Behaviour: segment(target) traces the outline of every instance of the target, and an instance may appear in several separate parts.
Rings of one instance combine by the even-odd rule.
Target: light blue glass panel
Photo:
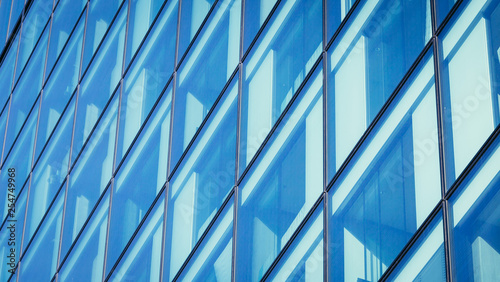
[[[244,9],[244,29],[243,50],[245,53],[251,43],[271,11],[277,1],[275,0],[256,0],[252,1],[246,1]]]
[[[342,21],[344,19],[351,8],[355,1],[356,0],[327,0],[327,42],[331,39],[334,34]],[[394,6],[394,11],[400,7]],[[392,11],[387,11],[390,12]]]
[[[380,0],[361,1],[345,26],[328,52],[328,134],[329,146],[328,159],[328,179],[332,178],[335,173],[340,167],[374,118],[378,113],[415,60],[431,36],[430,1]]]
[[[275,132],[243,179],[239,186],[241,190],[238,214],[237,260],[236,269],[239,277],[248,277],[249,281],[256,281],[261,279],[271,264],[277,256],[323,191],[323,129],[322,68],[318,67],[311,77],[306,86],[284,117]]]
[[[82,70],[85,70],[100,43],[109,27],[122,2],[126,3],[121,6],[121,11],[117,13],[127,16],[127,6],[128,0],[95,0],[90,2],[85,35],[85,42],[82,66]]]
[[[17,61],[16,72],[16,80],[18,79],[29,57],[36,45],[43,42],[38,42],[40,35],[45,27],[45,33],[49,34],[50,24],[49,19],[53,6],[53,0],[39,0],[32,3],[34,4],[30,7],[29,12],[24,21],[21,28],[21,38]],[[38,65],[40,74],[43,75],[43,64]],[[45,38],[45,48],[47,48],[47,41]]]
[[[500,30],[496,27],[500,25],[500,4],[496,1],[480,0],[462,4],[449,26],[443,31],[441,49],[443,61],[441,62],[444,121],[445,130],[444,134],[447,172],[447,189],[451,186],[494,129],[500,122],[500,109],[499,105],[500,91]]]
[[[50,40],[45,77],[47,77],[53,67],[56,60],[62,51],[65,44],[68,40],[70,36],[75,37],[81,37],[82,32],[81,27],[78,27],[73,31],[77,22],[84,22],[86,13],[83,11],[87,1],[83,0],[60,0],[58,5],[56,7],[51,25],[51,29]],[[77,69],[80,63],[79,59],[75,64]],[[77,56],[81,56],[81,48],[80,52]],[[71,36],[72,31],[75,33]],[[62,79],[59,83],[63,83]]]
[[[56,65],[52,71],[44,87],[41,98],[41,106],[35,152],[35,159],[37,158],[57,124],[57,123],[67,106],[73,116],[75,106],[73,101],[73,105],[68,105],[70,98],[76,100],[76,86],[78,82],[79,69],[82,47],[84,25],[85,21],[81,19],[77,27],[65,48],[62,55],[59,58]]]
[[[244,63],[243,87],[240,138],[240,153],[239,172],[242,173],[285,108],[322,52],[322,1],[289,0],[280,2],[280,6],[275,13],[249,54]]]
[[[110,180],[112,173],[116,131],[118,100],[118,95],[116,95],[93,133],[86,144],[70,172],[69,185],[66,202],[66,208],[64,218],[64,228],[62,238],[62,246],[61,257],[66,254],[71,244],[75,239],[99,197],[102,193]]]
[[[78,240],[74,245],[70,253],[65,257],[64,253],[61,253],[61,259],[65,258],[59,271],[58,281],[101,281],[103,274],[104,257],[108,218],[109,200],[109,188],[103,196]],[[64,220],[64,225],[68,222]]]
[[[170,128],[171,100],[171,88],[162,97],[137,139],[133,144],[124,161],[115,176],[115,182],[113,190],[112,208],[110,212],[110,230],[107,254],[107,274],[113,265],[157,195],[167,180],[167,166]]]
[[[128,25],[129,23],[128,30],[127,45],[126,52],[125,65],[126,67],[137,50],[138,47],[156,16],[164,0],[131,0],[130,7]],[[171,15],[175,15],[175,23],[178,21],[176,16],[178,13],[177,0],[173,1],[167,1],[169,2],[167,6],[170,6],[170,11],[166,14]],[[175,41],[176,28],[168,33],[173,42]],[[173,16],[166,16],[171,17]]]
[[[50,210],[39,229],[25,254],[23,255],[19,277],[19,281],[49,281],[55,273],[57,265],[60,238],[61,232],[62,214],[65,190],[63,185],[62,189],[57,196]],[[22,245],[26,248],[27,241]]]
[[[188,46],[195,35],[214,2],[214,0],[182,0],[181,11],[179,42],[179,47],[178,54],[179,60],[184,54]]]
[[[0,2],[0,47],[2,50],[6,42],[8,34],[8,27],[11,8],[12,4],[12,0],[5,0]]]
[[[458,0],[438,0],[440,1],[436,1],[437,25],[438,26],[439,26],[445,18],[454,5],[457,1]],[[470,2],[467,0],[465,1],[462,2]]]
[[[0,266],[0,281],[6,281],[11,275],[15,271],[16,264],[19,258],[19,252],[15,250],[15,258],[12,257],[11,252],[11,248],[16,246],[9,246],[9,242],[8,240],[10,236],[11,232],[8,228],[8,223],[0,231],[0,254],[2,258],[2,262],[3,262]],[[14,270],[10,270],[13,269],[14,267]]]
[[[13,85],[13,75],[16,59],[16,57],[18,46],[19,33],[12,42],[4,58],[3,62],[0,66],[0,107],[2,107],[0,114],[2,117],[7,115],[6,108],[8,104],[8,99],[12,89]]]
[[[163,226],[165,203],[165,194],[163,193],[157,201],[144,223],[141,227],[122,258],[112,274],[109,280],[114,282],[127,281],[159,281],[160,277],[160,267],[162,246]]]
[[[214,224],[195,252],[182,272],[179,274],[178,281],[231,281],[232,265],[233,220],[233,212],[234,200],[232,197],[217,218]]]
[[[120,80],[122,73],[123,53],[126,27],[127,11],[127,6],[125,3],[122,7],[117,17],[96,56],[83,77],[78,95],[77,111],[73,147],[73,152],[78,153],[94,127],[108,101],[116,90],[115,96],[119,96],[120,90],[117,86]]]
[[[38,114],[39,100],[40,102],[39,95],[42,85],[43,71],[43,67],[45,63],[45,57],[47,48],[48,30],[46,30],[43,35],[24,71],[22,76],[15,86],[12,96],[12,103],[11,101],[6,137],[4,145],[6,150],[10,149],[14,141],[29,115],[33,114],[32,111],[37,110]]]
[[[442,216],[438,216],[433,221],[420,236],[403,259],[399,263],[387,279],[387,281],[437,281],[446,282],[446,277],[444,244],[443,223]]]
[[[167,226],[164,274],[164,281],[173,279],[184,261],[220,207],[235,182],[236,132],[238,83],[235,79],[214,110],[190,149],[176,170],[170,182],[168,197]]]
[[[120,110],[120,127],[117,151],[117,163],[119,163],[142,124],[165,86],[168,80],[172,75],[175,57],[175,37],[177,25],[178,1],[168,1],[155,24],[130,67],[127,71],[124,81],[124,89],[122,96]]]
[[[239,44],[241,9],[241,0],[224,0],[217,3],[208,20],[177,73],[174,113],[171,160],[172,164],[171,169],[176,164],[200,125],[237,66],[239,54]]]
[[[391,263],[441,199],[441,185],[437,127],[436,99],[434,81],[434,67],[432,55],[427,54],[376,125],[331,189],[331,196],[329,216],[329,251],[332,255],[329,262],[329,274],[331,281],[378,280]]]
[[[454,281],[497,281],[500,277],[500,230],[499,226],[500,216],[500,140],[498,136],[491,147],[481,158],[458,188],[450,200],[451,208],[452,247],[454,264]]]
[[[31,238],[47,210],[55,195],[65,178],[68,170],[73,120],[74,101],[71,106],[58,126],[44,150],[41,158],[37,161],[33,170],[29,192],[29,205],[26,215],[25,232],[23,241],[25,247]]]
[[[272,271],[270,275],[266,280],[271,281],[323,281],[323,230],[323,205],[321,204],[316,209],[311,217],[304,226],[287,251]]]

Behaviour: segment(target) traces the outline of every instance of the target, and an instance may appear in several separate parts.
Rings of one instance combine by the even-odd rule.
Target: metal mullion
[[[115,179],[112,175],[110,181],[111,182],[110,186],[109,197],[108,212],[107,219],[106,236],[104,245],[103,266],[102,279],[100,280],[104,281],[106,276],[107,257],[108,249],[109,236],[110,222],[112,207],[112,201],[115,182]],[[90,221],[93,215],[94,214],[90,214],[87,220]],[[96,209],[100,203],[100,200],[95,206]],[[83,227],[80,232],[84,231],[85,227]],[[77,241],[76,239],[74,243]],[[101,194],[104,195],[104,193]]]
[[[167,181],[165,185],[166,187],[164,190],[165,195],[164,206],[163,220],[162,233],[161,254],[160,255],[160,272],[159,274],[160,276],[158,281],[163,282],[165,258],[165,250],[166,230],[167,218],[168,198],[170,185],[171,184]]]
[[[233,235],[232,242],[232,257],[231,262],[232,260],[231,267],[231,281],[235,282],[236,280],[236,274],[237,252],[237,234],[238,220],[239,198],[239,188],[240,187],[237,186],[233,187],[234,191],[233,208],[233,226],[232,237]]]
[[[178,0],[178,12],[177,19],[176,34],[176,38],[174,60],[174,72],[177,70],[178,66],[178,61],[179,57],[178,54],[179,50],[179,46],[180,34],[179,36],[180,30],[181,14],[182,4],[182,0]]]
[[[168,183],[169,179],[169,178],[172,173],[171,172],[172,165],[171,164],[172,162],[171,158],[172,152],[173,130],[174,124],[175,104],[176,92],[177,85],[176,87],[177,81],[177,73],[175,70],[172,76],[172,91],[171,110],[170,117],[169,138],[169,145],[167,153],[167,167],[166,178]]]
[[[236,147],[235,170],[235,186],[238,181],[240,169],[240,152],[241,148],[240,144],[241,134],[241,119],[242,97],[242,92],[243,68],[243,64],[240,62],[238,65],[239,70],[237,71],[239,72],[238,77],[238,85],[237,108],[237,114],[236,143]]]
[[[450,213],[451,211],[449,202],[445,199],[442,204],[443,221],[444,243],[445,268],[446,276],[446,281],[451,282],[455,280],[453,268],[454,264],[452,254],[452,224],[453,224]]]
[[[57,282],[58,278],[58,275],[60,267],[61,261],[61,256],[62,244],[64,232],[65,215],[66,211],[66,207],[68,191],[69,183],[69,173],[65,178],[64,182],[65,186],[65,188],[64,186],[65,191],[62,215],[61,218],[61,226],[60,231],[58,251],[56,267],[55,279]]]

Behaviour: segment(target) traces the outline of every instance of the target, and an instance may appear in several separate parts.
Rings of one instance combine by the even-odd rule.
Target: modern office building
[[[17,0],[0,0],[0,220],[0,281],[318,281],[500,281],[500,0]]]

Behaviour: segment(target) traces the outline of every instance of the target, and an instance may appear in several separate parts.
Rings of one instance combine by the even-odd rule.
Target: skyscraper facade
[[[0,0],[0,204],[0,281],[499,281],[500,275],[500,0],[49,0]]]

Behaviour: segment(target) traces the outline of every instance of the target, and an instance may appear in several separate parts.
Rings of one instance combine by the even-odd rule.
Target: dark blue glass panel
[[[275,0],[259,0],[255,1],[246,1],[244,9],[244,30],[243,47],[244,52],[246,51],[271,11],[277,1]]]
[[[272,281],[303,281],[308,282],[319,281],[323,281],[323,254],[324,250],[323,237],[323,206],[321,203],[315,210],[312,216],[308,220],[286,252],[272,271],[267,280]]]
[[[329,153],[328,158],[328,179],[332,178],[387,100],[417,57],[431,36],[430,1],[376,0],[360,1],[356,9],[328,52],[328,126]]]
[[[288,111],[268,142],[240,183],[241,195],[238,212],[237,262],[236,269],[239,277],[247,277],[252,281],[260,280],[316,201],[323,191],[323,112],[322,85],[323,81],[322,68],[318,67]]]
[[[409,251],[399,263],[387,279],[387,281],[439,281],[446,282],[445,256],[444,245],[443,222],[441,215],[434,219],[413,245]]]
[[[0,66],[0,107],[3,107],[0,111],[0,116],[7,116],[7,109],[9,96],[11,92],[13,85],[13,74],[16,60],[16,56],[18,47],[18,42],[19,36],[18,34],[12,42],[7,52],[3,62]]]
[[[355,1],[356,0],[327,0],[327,41],[329,41],[335,33],[340,24],[347,14],[351,8]]]
[[[105,250],[109,204],[109,188],[97,206],[91,218],[69,254],[65,257],[66,253],[61,253],[61,258],[65,259],[59,271],[58,281],[101,281],[103,276],[104,254]],[[64,220],[64,225],[68,222]]]
[[[272,127],[293,96],[316,61],[320,57],[322,49],[322,5],[321,1],[290,0],[282,2],[249,54],[244,63],[243,87],[240,138],[240,155],[239,170],[241,174],[251,160]]]
[[[110,213],[110,222],[107,255],[107,274],[134,232],[156,196],[166,182],[170,126],[171,102],[171,88],[164,94],[135,142],[115,176],[112,205]]]
[[[452,8],[453,6],[457,1],[458,0],[438,0],[440,1],[435,1],[436,3],[437,22],[437,26],[441,25],[442,22]],[[467,0],[466,1],[463,2],[467,2]]]
[[[222,212],[218,217],[208,233],[199,246],[178,278],[179,281],[231,281],[232,263],[233,222],[233,213],[234,200],[232,197],[224,208]]]
[[[500,30],[496,27],[500,26],[500,5],[498,1],[489,1],[481,0],[464,2],[455,14],[450,23],[440,36],[442,40],[441,51],[443,59],[441,63],[444,121],[445,130],[444,134],[446,159],[447,187],[449,188],[467,165],[494,129],[500,122],[500,109],[499,105],[500,93]]]
[[[165,194],[163,193],[157,201],[147,219],[141,227],[114,271],[111,275],[109,281],[159,281],[160,277],[160,268],[162,244],[165,201]]]
[[[173,165],[171,167],[176,164],[218,96],[238,64],[241,9],[241,0],[224,0],[218,2],[208,20],[177,73],[174,112],[171,161]]]
[[[451,208],[452,248],[452,258],[454,262],[454,281],[496,281],[500,276],[500,230],[499,226],[500,218],[500,141],[498,136],[491,147],[481,158],[458,188],[450,200]]]
[[[6,42],[8,34],[8,29],[10,13],[12,4],[12,0],[5,0],[0,2],[0,48],[3,49],[4,45]]]
[[[329,274],[331,281],[377,280],[391,263],[441,199],[441,181],[438,144],[436,102],[434,82],[434,68],[432,56],[427,55],[395,98],[331,189],[328,249],[331,255],[329,263]]]
[[[173,279],[184,261],[220,207],[235,182],[236,132],[238,83],[235,79],[215,108],[207,122],[175,172],[169,184],[165,253],[164,277],[165,281]]]

